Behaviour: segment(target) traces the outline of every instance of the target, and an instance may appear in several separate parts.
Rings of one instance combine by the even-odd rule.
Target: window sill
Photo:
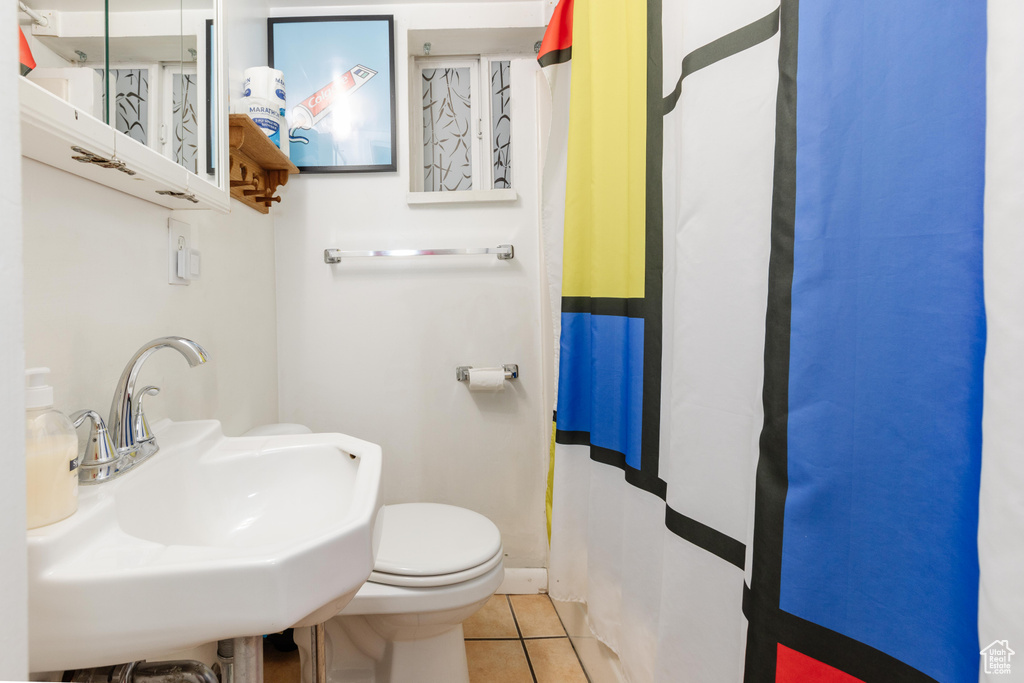
[[[479,203],[486,202],[508,202],[517,200],[517,194],[514,188],[506,189],[476,190],[444,192],[428,192],[424,191],[407,193],[407,201],[408,205],[427,204]]]

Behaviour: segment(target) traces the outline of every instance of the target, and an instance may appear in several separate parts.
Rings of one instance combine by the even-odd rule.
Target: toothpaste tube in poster
[[[290,124],[291,130],[302,129],[306,130],[311,129],[329,114],[334,104],[341,98],[352,94],[379,72],[362,65],[357,65],[327,85],[312,94],[293,108]],[[309,142],[300,136],[291,138],[299,142]]]

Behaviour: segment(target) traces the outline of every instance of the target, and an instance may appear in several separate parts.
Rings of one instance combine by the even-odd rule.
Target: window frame
[[[492,62],[505,61],[510,62],[510,104],[515,98],[511,67],[517,57],[512,55],[492,54],[411,56],[409,74],[410,120],[410,144],[409,153],[410,185],[407,203],[446,203],[514,200],[517,196],[514,179],[511,188],[493,188],[493,142],[490,138],[493,117],[490,88],[490,71]],[[464,68],[468,66],[471,71],[471,137],[472,190],[436,191],[424,189],[424,143],[422,74],[425,69],[450,68]],[[515,159],[516,137],[513,133],[511,142],[512,158]]]

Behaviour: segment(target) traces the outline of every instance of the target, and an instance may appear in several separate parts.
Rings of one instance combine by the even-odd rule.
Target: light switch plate
[[[186,255],[190,254],[192,247],[192,226],[174,218],[168,218],[168,238],[169,258],[168,283],[174,285],[188,285],[190,280],[179,276],[178,265],[179,261],[178,252],[182,251]],[[188,274],[187,267],[184,272]]]

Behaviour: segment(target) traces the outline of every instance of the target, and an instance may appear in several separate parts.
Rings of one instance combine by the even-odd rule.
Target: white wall
[[[244,76],[244,69],[250,66],[267,64],[267,20],[269,9],[267,0],[231,0],[224,5],[227,17],[225,29],[228,49],[230,56],[228,62],[228,87],[229,99],[240,95]]]
[[[8,105],[0,109],[0,129],[6,131],[5,142],[0,148],[0,233],[4,241],[0,253],[0,433],[4,434],[4,445],[0,453],[0,545],[0,680],[24,680],[28,677],[25,516],[24,418],[24,374],[22,326],[21,197],[19,123],[17,100],[17,58],[16,5],[9,3],[0,12],[0,91],[8,92]]]
[[[24,158],[25,292],[26,363],[51,367],[58,409],[68,412],[90,407],[107,416],[115,385],[126,362],[144,342],[173,333],[194,339],[210,352],[211,362],[193,369],[174,351],[162,350],[147,360],[138,381],[162,387],[162,394],[147,401],[147,413],[154,422],[164,416],[175,420],[220,418],[228,435],[277,419],[277,364],[273,219],[233,201],[229,216],[206,211],[176,211],[175,217],[193,225],[194,244],[202,253],[203,276],[186,287],[167,284],[168,257],[167,220],[173,212]],[[227,3],[227,47],[232,65],[265,58],[267,3],[234,1]],[[233,66],[230,80],[240,86],[241,74]]]
[[[558,0],[544,0],[544,12],[545,26],[553,14],[556,7],[558,3]]]
[[[27,159],[22,160],[25,245],[25,329],[26,363],[51,367],[57,408],[67,413],[91,407],[106,417],[116,383],[128,359],[145,341],[174,333],[196,340],[210,352],[211,361],[193,369],[175,351],[161,350],[147,361],[137,381],[162,387],[162,394],[147,401],[147,413],[154,421],[164,416],[175,420],[219,418],[230,435],[276,418],[277,391],[273,233],[271,220],[235,202],[227,217],[207,211],[175,212],[177,218],[193,224],[194,242],[202,252],[203,277],[187,286],[169,286],[167,220],[173,212]]]
[[[229,216],[203,211],[175,212],[176,217],[194,225],[195,245],[202,251],[203,277],[186,287],[167,285],[168,256],[167,223],[170,211],[21,157],[15,133],[0,151],[0,199],[4,241],[0,259],[0,426],[7,435],[0,491],[0,680],[26,680],[28,659],[25,554],[23,422],[24,364],[52,367],[57,407],[66,412],[92,406],[106,417],[116,382],[127,360],[142,343],[165,334],[181,334],[201,342],[212,355],[209,364],[192,369],[174,351],[162,351],[149,358],[138,381],[160,385],[164,393],[150,400],[146,409],[153,419],[218,418],[230,435],[277,419],[277,355],[273,220],[233,201]],[[238,22],[227,24],[244,60],[265,51],[266,4],[252,3],[232,2]],[[0,70],[6,92],[17,94],[13,31],[0,30],[0,48],[9,67]],[[0,124],[8,131],[18,131],[17,106],[0,111]],[[0,26],[15,26],[13,5],[0,15]]]
[[[283,16],[346,14],[395,14],[399,173],[294,176],[285,189],[276,220],[281,420],[305,423],[317,431],[341,431],[381,444],[384,453],[383,492],[385,502],[428,501],[460,505],[485,514],[501,528],[509,567],[536,567],[546,565],[544,497],[551,406],[544,405],[540,340],[540,299],[536,63],[532,58],[513,62],[514,183],[520,198],[512,204],[408,206],[408,144],[407,33],[408,29],[542,26],[542,2],[512,2],[276,9],[272,13]],[[322,261],[324,248],[365,249],[497,246],[513,242],[517,257],[510,262],[479,256],[360,260],[329,267]],[[518,362],[522,376],[498,394],[471,393],[454,378],[457,365],[486,366]]]

